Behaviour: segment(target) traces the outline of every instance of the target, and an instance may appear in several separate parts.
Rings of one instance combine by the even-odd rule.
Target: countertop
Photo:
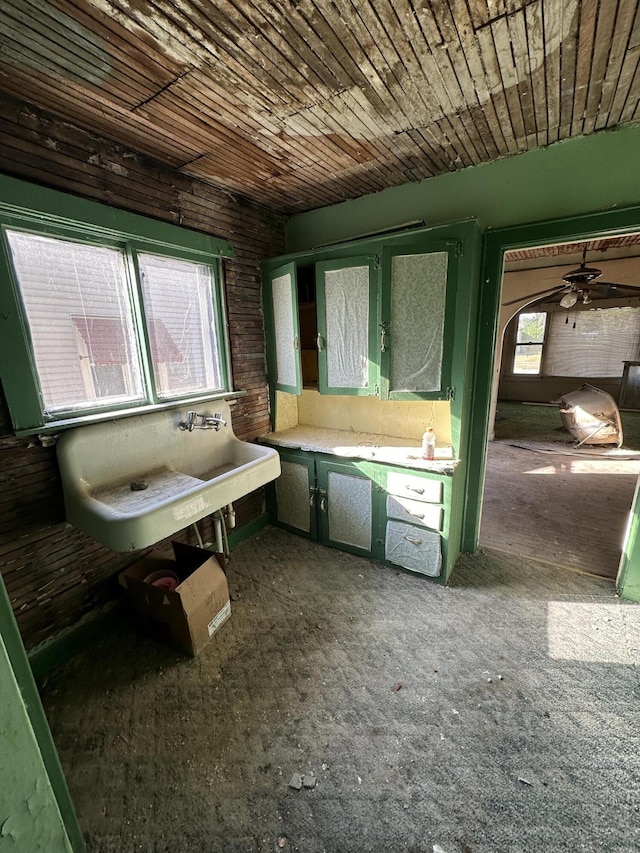
[[[449,474],[454,471],[460,460],[453,458],[451,447],[436,446],[435,460],[422,460],[420,443],[409,439],[375,434],[339,430],[307,425],[301,425],[279,432],[271,432],[261,438],[259,442],[273,446],[323,453],[350,459],[354,458],[435,473]]]

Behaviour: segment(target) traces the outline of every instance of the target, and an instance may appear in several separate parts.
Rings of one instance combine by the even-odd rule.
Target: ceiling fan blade
[[[634,290],[640,291],[640,285],[635,285],[609,282],[605,281],[599,281],[593,284],[597,287],[602,286],[615,289]]]
[[[585,289],[592,293],[597,293],[601,295],[601,298],[613,299],[626,298],[634,298],[640,296],[640,286],[628,285],[616,283],[604,282],[598,282]]]
[[[508,306],[543,295],[555,293],[564,290],[570,290],[571,288],[565,284],[564,284],[533,293],[502,303],[503,306]]]

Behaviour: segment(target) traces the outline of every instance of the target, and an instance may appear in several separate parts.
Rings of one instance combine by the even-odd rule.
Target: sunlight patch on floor
[[[616,604],[549,601],[547,616],[548,652],[551,659],[602,663],[640,665],[640,606]]]

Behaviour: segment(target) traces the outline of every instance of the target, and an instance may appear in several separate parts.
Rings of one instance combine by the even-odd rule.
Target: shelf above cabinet
[[[437,447],[435,460],[423,460],[420,456],[420,444],[409,439],[368,433],[362,433],[304,425],[300,425],[284,431],[269,433],[260,439],[261,443],[277,447],[283,447],[333,455],[344,458],[359,459],[441,474],[452,474],[460,460],[453,458],[451,448]]]

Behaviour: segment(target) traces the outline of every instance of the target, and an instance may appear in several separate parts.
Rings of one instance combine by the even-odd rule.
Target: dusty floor
[[[542,853],[546,851],[630,851],[640,849],[640,607],[616,600],[610,583],[503,555],[482,554],[462,559],[451,589],[269,528],[234,552],[229,568],[233,616],[199,658],[191,660],[139,636],[125,625],[48,679],[43,698],[89,850],[104,853],[253,853],[285,849],[307,853],[433,853]],[[287,784],[295,772],[316,774],[316,788],[293,791]]]
[[[480,539],[480,544],[520,556],[525,560],[533,558],[556,565],[589,572],[614,579],[617,573],[624,536],[640,467],[640,458],[620,459],[596,455],[585,448],[583,452],[535,450],[513,446],[503,441],[489,442]],[[540,449],[554,446],[539,443]]]

